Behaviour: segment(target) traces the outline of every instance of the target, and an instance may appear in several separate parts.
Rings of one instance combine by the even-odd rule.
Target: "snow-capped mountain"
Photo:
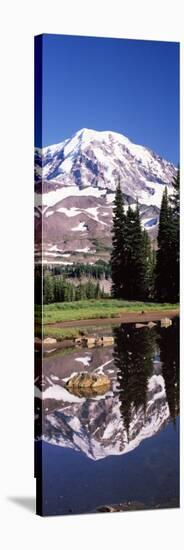
[[[92,263],[100,257],[108,258],[111,244],[111,235],[110,230],[112,222],[113,201],[118,178],[120,178],[126,206],[130,203],[134,208],[137,198],[140,205],[142,222],[152,237],[156,236],[159,212],[164,186],[168,185],[168,193],[172,192],[172,181],[176,171],[174,165],[163,159],[148,148],[133,143],[126,137],[120,134],[108,131],[102,132],[86,129],[82,129],[71,138],[61,143],[40,149],[35,148],[35,218],[37,239],[36,246],[36,259],[40,259],[40,252],[41,214],[43,218],[43,261],[54,263],[74,263],[76,252],[79,260],[85,255],[86,260]]]

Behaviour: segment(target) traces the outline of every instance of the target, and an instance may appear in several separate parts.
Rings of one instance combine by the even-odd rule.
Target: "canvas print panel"
[[[37,482],[37,514],[51,515],[124,511],[144,509],[174,508],[179,506],[179,213],[180,209],[179,132],[179,47],[177,43],[51,35],[35,37],[35,474]]]

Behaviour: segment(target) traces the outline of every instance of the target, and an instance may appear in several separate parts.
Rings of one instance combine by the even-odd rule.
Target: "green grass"
[[[56,338],[58,342],[62,341],[66,339],[73,340],[81,336],[87,336],[92,333],[96,331],[96,327],[90,326],[89,328],[87,327],[79,327],[74,328],[70,327],[65,328],[56,327],[56,328],[49,325],[45,325],[43,328],[43,338],[50,337]],[[36,336],[42,338],[42,332],[41,327],[37,327]]]
[[[67,339],[71,339],[71,340],[78,337],[79,335],[79,330],[74,328],[60,328],[44,327],[43,332],[43,337],[45,338],[49,336],[57,339],[57,341],[61,341]]]
[[[51,326],[53,325],[45,325],[43,329],[43,338],[50,337],[56,338],[57,342],[61,342],[65,340],[75,340],[75,338],[86,337],[91,336],[96,337],[98,332],[98,337],[102,333],[104,333],[104,329],[105,330],[107,334],[112,331],[112,324],[107,325],[103,325],[103,322],[100,327],[94,326],[77,327],[73,328],[68,327],[64,328],[57,327],[55,328]],[[41,332],[36,334],[41,338],[42,334]],[[114,328],[119,325],[117,324],[118,325],[113,325]],[[69,348],[72,349],[74,348]]]
[[[73,328],[69,327],[65,328],[55,327],[57,328],[50,326],[44,326],[43,333],[43,337],[45,338],[49,336],[50,337],[56,338],[59,342],[63,340],[68,339],[72,340],[81,336],[88,336],[88,335],[93,333],[94,332],[96,327],[91,327],[77,328],[79,327]]]
[[[41,328],[42,327],[37,325],[35,333],[36,337],[42,338],[51,337],[55,338],[59,341],[61,341],[65,339],[73,339],[78,337],[79,335],[79,329],[71,328],[55,328],[51,326],[44,326],[43,328],[43,333]]]
[[[93,300],[88,300],[72,302],[66,302],[44,305],[43,310],[43,320],[44,324],[66,321],[93,319],[114,318],[119,316],[120,317],[122,313],[135,312],[160,311],[176,309],[178,308],[178,304],[172,304],[166,303],[162,304],[147,302],[134,302],[112,299]],[[41,309],[38,305],[35,312],[35,319],[38,323],[40,321]]]

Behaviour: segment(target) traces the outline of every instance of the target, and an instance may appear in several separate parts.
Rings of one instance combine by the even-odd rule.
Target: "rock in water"
[[[163,328],[167,328],[172,325],[172,320],[166,317],[166,318],[161,319],[161,327]]]
[[[129,511],[142,510],[146,508],[145,504],[141,502],[137,501],[127,501],[129,502],[124,502],[119,504],[111,505],[106,505],[98,507],[96,510],[97,513],[102,512],[104,513],[109,512],[114,512]]]
[[[89,373],[85,371],[84,372],[77,374],[73,376],[67,381],[65,386],[67,390],[77,395],[90,396],[97,394],[101,394],[106,393],[110,386],[110,380],[106,375],[102,374],[98,375],[98,374]]]

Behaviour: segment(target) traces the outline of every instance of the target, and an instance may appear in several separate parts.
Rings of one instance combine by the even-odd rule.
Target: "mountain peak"
[[[97,130],[89,128],[82,128],[76,132],[73,137],[75,137],[76,136],[85,140],[94,141],[92,140],[101,141],[106,141],[111,140],[120,141],[130,143],[132,142],[124,135],[120,133],[114,131],[108,130]]]
[[[37,207],[36,216],[39,222],[44,209],[44,219],[47,226],[48,246],[47,257],[62,263],[64,258],[69,256],[69,262],[73,263],[77,259],[71,256],[71,252],[77,252],[81,258],[81,253],[88,254],[90,262],[96,262],[97,252],[94,243],[99,242],[99,257],[108,258],[111,245],[111,229],[114,196],[118,178],[120,178],[126,208],[130,203],[133,208],[138,197],[140,206],[141,222],[154,239],[158,229],[159,210],[165,185],[167,185],[168,193],[172,193],[172,182],[177,170],[172,164],[163,159],[148,148],[133,143],[126,136],[110,131],[99,131],[87,128],[82,128],[70,138],[58,144],[40,150],[36,149],[35,154],[35,176],[37,196]],[[57,250],[51,248],[57,246]],[[67,256],[62,256],[66,252]]]

